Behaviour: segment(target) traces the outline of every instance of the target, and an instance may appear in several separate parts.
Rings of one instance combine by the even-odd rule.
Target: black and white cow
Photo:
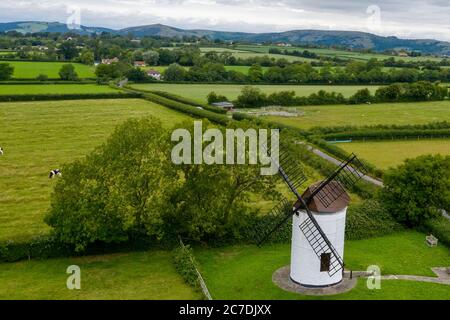
[[[4,151],[2,147],[0,147],[0,156],[4,155]]]
[[[61,171],[58,169],[54,169],[56,170],[52,170],[49,175],[50,180],[51,179],[57,176],[61,176]]]

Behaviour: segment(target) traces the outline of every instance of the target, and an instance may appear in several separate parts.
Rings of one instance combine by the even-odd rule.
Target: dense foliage
[[[203,240],[233,238],[240,221],[247,216],[256,214],[257,210],[249,205],[249,195],[257,195],[264,198],[267,193],[274,197],[279,195],[275,192],[266,192],[273,189],[273,177],[259,177],[259,166],[189,165],[173,165],[171,158],[170,131],[162,128],[160,122],[152,118],[138,120],[130,120],[119,127],[106,143],[89,155],[86,159],[77,161],[63,168],[64,176],[57,184],[52,199],[51,208],[45,220],[53,228],[56,238],[61,242],[75,246],[78,251],[84,250],[88,245],[97,241],[108,242],[124,242],[140,234],[159,239],[178,235],[190,239]],[[188,128],[193,133],[192,122],[180,125],[180,128]]]
[[[394,169],[390,169],[385,173],[384,178],[385,187],[381,193],[381,198],[385,206],[398,221],[409,226],[420,226],[426,221],[437,217],[441,215],[440,209],[450,207],[450,157],[436,156],[427,155],[412,159],[406,160],[405,163]]]
[[[402,229],[403,227],[397,222],[393,218],[389,211],[376,200],[370,199],[357,204],[351,205],[348,210],[346,222],[346,239],[351,240],[357,240],[386,235]]]

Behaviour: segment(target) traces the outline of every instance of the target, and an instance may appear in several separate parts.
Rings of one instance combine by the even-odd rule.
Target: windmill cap
[[[316,213],[336,213],[343,210],[349,205],[350,201],[350,197],[347,192],[343,189],[344,193],[332,203],[327,207],[319,200],[317,196],[314,197],[309,204],[308,207],[310,210]],[[303,199],[307,199],[322,182],[317,182],[306,189],[302,196]],[[339,188],[343,188],[341,184],[337,181],[333,181],[329,183],[331,187]],[[302,206],[299,200],[295,205],[296,210]]]

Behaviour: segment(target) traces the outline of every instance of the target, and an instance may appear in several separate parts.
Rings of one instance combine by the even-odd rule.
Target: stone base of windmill
[[[293,281],[290,276],[290,266],[286,266],[276,270],[272,277],[272,280],[277,286],[286,291],[306,295],[316,296],[327,295],[333,295],[347,292],[351,290],[356,286],[357,282],[357,278],[350,279],[347,275],[341,282],[337,284],[325,287],[309,287],[301,285]]]

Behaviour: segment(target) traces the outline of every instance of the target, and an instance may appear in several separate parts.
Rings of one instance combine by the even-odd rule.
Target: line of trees
[[[381,87],[373,94],[367,89],[358,90],[355,94],[348,98],[344,97],[341,93],[332,92],[328,92],[321,90],[308,96],[297,96],[294,91],[281,91],[267,95],[258,88],[249,86],[245,86],[235,102],[236,107],[241,108],[254,108],[268,106],[292,106],[315,105],[346,104],[357,104],[372,103],[395,102],[434,101],[443,100],[448,97],[448,88],[440,85],[427,82],[418,82],[410,84],[393,84],[385,87]],[[209,97],[217,97],[217,93],[210,93]],[[222,101],[227,101],[226,97],[221,96]]]

